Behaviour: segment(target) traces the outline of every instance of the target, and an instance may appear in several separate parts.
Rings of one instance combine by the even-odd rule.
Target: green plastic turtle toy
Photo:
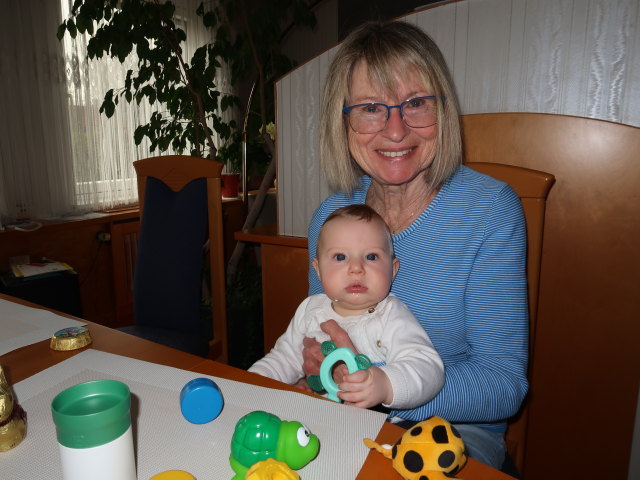
[[[256,463],[271,458],[285,463],[293,470],[300,470],[317,456],[320,445],[317,436],[311,433],[306,426],[297,421],[284,421],[272,414],[262,411],[253,411],[240,419],[237,423],[231,441],[231,448],[230,463],[235,475],[231,480],[244,480],[248,469]]]

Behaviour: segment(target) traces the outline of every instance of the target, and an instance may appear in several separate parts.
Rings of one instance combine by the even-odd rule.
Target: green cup
[[[72,480],[83,478],[127,480],[136,478],[130,414],[131,399],[129,387],[121,382],[113,380],[98,380],[75,385],[59,393],[52,401],[51,408],[62,459],[63,479]]]

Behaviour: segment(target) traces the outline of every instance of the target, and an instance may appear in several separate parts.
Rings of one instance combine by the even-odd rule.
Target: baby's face
[[[325,292],[332,300],[334,310],[343,316],[359,314],[374,306],[388,295],[391,285],[399,264],[397,260],[392,257],[388,234],[383,224],[375,221],[369,222],[347,218],[336,218],[324,226],[318,245],[317,257],[312,261],[321,281]]]

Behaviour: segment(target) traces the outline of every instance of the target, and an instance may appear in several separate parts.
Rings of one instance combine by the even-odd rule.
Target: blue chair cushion
[[[149,176],[146,182],[143,216],[141,223],[134,277],[134,328],[146,338],[153,337],[160,343],[185,343],[187,338],[200,338],[206,343],[211,337],[210,326],[205,325],[201,313],[203,254],[203,247],[208,235],[206,179],[195,179],[178,192],[174,192],[161,181]],[[150,333],[157,328],[157,334]]]

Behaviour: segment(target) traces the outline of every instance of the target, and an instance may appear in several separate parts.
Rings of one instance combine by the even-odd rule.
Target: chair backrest
[[[210,335],[208,357],[226,363],[228,356],[222,207],[220,185],[222,163],[204,158],[174,155],[146,158],[133,163],[137,174],[140,205],[141,225],[136,263],[135,297],[144,296],[144,301],[135,301],[136,324],[150,322],[163,328],[176,327],[176,321],[180,319],[179,328],[197,334],[202,321],[200,307],[202,270],[204,257],[203,247],[208,238],[209,249],[208,253],[211,294],[212,326],[200,332]]]
[[[520,197],[526,221],[527,231],[527,270],[529,313],[529,366],[531,366],[535,340],[540,272],[546,200],[549,192],[556,179],[552,174],[526,168],[503,164],[483,162],[473,162],[473,151],[467,147],[466,156],[467,166],[485,174],[509,184]],[[523,472],[527,422],[528,418],[528,400],[525,400],[517,416],[510,421],[506,437],[507,448],[519,472]]]

